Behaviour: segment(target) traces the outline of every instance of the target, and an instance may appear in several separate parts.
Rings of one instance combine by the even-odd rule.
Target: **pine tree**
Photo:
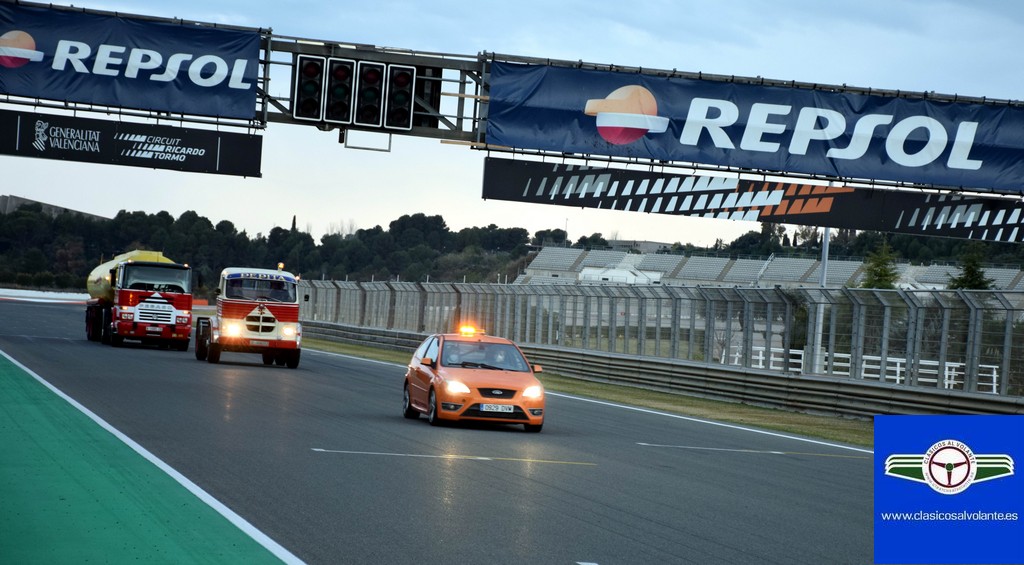
[[[865,275],[860,288],[885,289],[894,289],[899,276],[895,266],[895,258],[889,246],[887,241],[883,240],[881,247],[875,251],[869,254],[865,262]]]
[[[960,257],[960,272],[958,276],[949,278],[948,288],[953,289],[978,290],[991,290],[994,280],[986,277],[981,263],[984,256],[985,246],[980,242],[975,241],[966,245]]]

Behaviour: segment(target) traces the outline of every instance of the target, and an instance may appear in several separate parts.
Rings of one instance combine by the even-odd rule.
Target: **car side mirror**
[[[436,361],[432,358],[428,357],[425,357],[421,358],[421,364],[433,366],[435,362]]]
[[[533,366],[533,372],[535,373],[539,373],[543,372],[542,366],[538,364],[534,365]]]
[[[216,296],[220,296],[221,292],[221,289],[218,287],[219,288],[215,289],[214,293]]]

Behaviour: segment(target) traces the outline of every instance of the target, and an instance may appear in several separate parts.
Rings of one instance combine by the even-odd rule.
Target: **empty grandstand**
[[[804,257],[768,257],[764,258],[659,254],[642,254],[611,250],[588,250],[558,247],[544,247],[536,255],[516,283],[567,284],[582,283],[653,284],[682,286],[705,285],[751,287],[821,287],[821,260]],[[907,289],[945,289],[951,279],[960,273],[956,265],[913,265],[898,262],[895,267],[900,278],[897,286]],[[857,287],[863,278],[865,269],[864,261],[844,259],[830,259],[827,264],[825,286],[830,288]],[[993,281],[993,288],[997,290],[1024,290],[1024,270],[1002,267],[985,268],[985,275]]]

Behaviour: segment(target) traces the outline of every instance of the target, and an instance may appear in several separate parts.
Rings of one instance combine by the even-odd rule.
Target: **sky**
[[[1019,38],[1024,37],[1024,3],[1013,0],[969,1],[880,0],[584,1],[519,0],[514,2],[436,0],[429,2],[380,0],[352,1],[84,0],[75,7],[269,29],[276,35],[473,56],[480,52],[739,76],[1019,100],[1024,96],[1024,74],[1018,61]],[[338,143],[337,132],[323,132],[311,127],[271,123],[263,134],[262,178],[246,178],[0,156],[0,191],[109,218],[121,211],[168,212],[175,217],[191,209],[215,224],[226,219],[251,236],[295,224],[318,240],[325,234],[384,227],[405,214],[441,215],[453,232],[469,227],[525,228],[531,235],[540,230],[566,229],[572,241],[600,232],[605,238],[712,245],[717,238],[728,243],[748,231],[761,229],[759,223],[482,200],[483,152],[428,139],[394,136],[389,153],[346,148]],[[285,96],[289,89],[286,80],[271,85],[271,94]]]

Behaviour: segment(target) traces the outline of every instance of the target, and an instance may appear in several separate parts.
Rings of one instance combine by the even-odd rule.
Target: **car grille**
[[[516,391],[512,389],[484,388],[479,388],[478,390],[481,396],[488,398],[502,398],[509,399],[515,397]]]
[[[473,404],[464,411],[460,416],[466,418],[483,418],[494,419],[513,420],[528,421],[528,417],[524,411],[518,406],[514,406],[514,412],[509,413],[505,412],[484,412],[480,410],[480,404]]]

